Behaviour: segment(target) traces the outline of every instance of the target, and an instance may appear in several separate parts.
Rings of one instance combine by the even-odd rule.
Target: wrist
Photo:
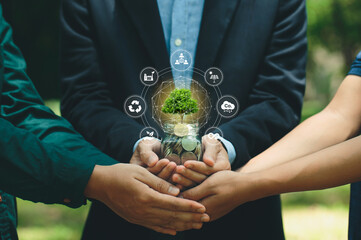
[[[89,180],[87,185],[84,191],[84,196],[88,198],[99,200],[100,196],[104,196],[105,195],[101,192],[104,190],[104,184],[105,178],[103,178],[107,175],[104,175],[104,168],[108,168],[107,167],[98,165],[95,165],[95,166]]]
[[[244,200],[248,201],[252,201],[266,197],[278,194],[277,187],[277,183],[270,178],[265,174],[261,172],[245,173],[237,172],[239,176],[238,177],[237,192],[240,193],[238,197],[244,201]],[[246,199],[244,193],[246,187],[248,193]]]

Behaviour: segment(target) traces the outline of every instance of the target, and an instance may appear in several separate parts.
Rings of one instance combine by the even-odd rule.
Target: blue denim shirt
[[[185,72],[177,71],[172,67],[172,72],[176,87],[179,87],[181,82],[186,81],[186,87],[190,87],[193,72],[194,62],[198,40],[202,17],[204,4],[204,0],[157,0],[158,4],[158,7],[162,23],[165,40],[168,52],[170,56],[177,50],[185,50],[189,52],[194,60],[190,62],[190,67]]]
[[[361,239],[361,182],[351,184],[350,208],[349,213],[349,239],[352,240],[357,240]],[[356,58],[356,59],[353,64],[349,73],[349,75],[356,75],[361,77],[361,51]]]

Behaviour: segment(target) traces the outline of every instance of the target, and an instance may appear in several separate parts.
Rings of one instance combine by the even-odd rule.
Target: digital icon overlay
[[[152,127],[147,127],[143,129],[140,133],[139,137],[140,139],[145,138],[158,138],[159,140],[159,135],[156,129]]]
[[[176,70],[179,71],[184,71],[188,69],[190,67],[193,60],[191,55],[188,51],[184,50],[177,50],[171,55],[171,59],[170,59],[172,67]]]
[[[223,131],[220,129],[216,127],[212,127],[208,128],[205,132],[204,135],[206,135],[209,137],[204,139],[206,140],[204,141],[208,141],[208,143],[213,144],[214,144],[215,141],[213,140],[218,140],[223,137]]]
[[[204,78],[207,84],[214,87],[220,85],[222,83],[223,79],[223,73],[219,68],[211,67],[213,68],[209,68],[205,73]]]
[[[237,100],[233,97],[228,95],[222,97],[218,100],[216,108],[219,114],[220,115],[225,118],[230,118],[236,115],[239,109],[239,105]]]
[[[146,86],[151,86],[155,85],[158,81],[159,77],[159,74],[155,68],[149,67],[147,67],[143,69],[140,74],[140,79],[142,83]]]
[[[130,97],[125,101],[124,105],[124,109],[127,114],[128,115],[133,118],[137,118],[142,116],[145,113],[146,109],[146,104],[145,100],[142,97],[135,95]]]

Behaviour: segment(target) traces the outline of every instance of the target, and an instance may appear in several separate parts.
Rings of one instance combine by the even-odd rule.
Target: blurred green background
[[[304,107],[302,115],[304,119],[321,110],[331,99],[348,70],[350,65],[358,52],[361,51],[361,0],[308,0],[309,32],[309,60],[307,68],[307,84]],[[59,113],[59,100],[60,95],[58,66],[59,60],[59,0],[38,0],[34,1],[24,0],[1,0],[6,18],[12,25],[14,29],[14,39],[17,45],[21,48],[28,63],[28,71],[41,95],[55,112]],[[285,232],[288,239],[296,240],[301,239],[315,240],[323,239],[334,240],[347,238],[349,193],[349,186],[344,186],[337,188],[320,191],[286,194],[282,196]],[[89,205],[75,210],[60,206],[50,206],[18,200],[19,224],[19,231],[20,239],[31,240],[79,239],[87,213]]]

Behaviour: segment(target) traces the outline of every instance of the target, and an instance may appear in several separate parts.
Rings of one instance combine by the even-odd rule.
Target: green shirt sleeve
[[[11,137],[7,144],[2,142],[0,160],[2,171],[1,186],[7,185],[6,191],[17,196],[22,196],[28,200],[39,201],[49,203],[62,203],[65,197],[71,199],[69,206],[76,207],[85,203],[83,192],[95,164],[102,165],[109,165],[117,163],[116,161],[101,152],[89,143],[85,141],[83,137],[75,131],[71,125],[64,119],[55,115],[50,109],[43,105],[43,102],[26,73],[26,63],[20,51],[12,40],[12,29],[2,16],[1,5],[0,7],[0,117],[11,124],[11,131],[2,128],[0,134],[1,138]],[[12,171],[6,171],[6,167],[13,166]],[[12,159],[4,157],[6,153],[11,155]],[[13,134],[9,136],[12,132],[21,134],[18,136]],[[4,125],[10,128],[9,124]]]
[[[65,150],[54,145],[42,142],[33,134],[26,130],[14,127],[12,124],[5,120],[0,118],[0,132],[1,136],[0,141],[0,189],[18,197],[36,202],[51,203],[63,203],[64,198],[73,200],[68,205],[72,207],[83,205],[85,200],[83,194],[86,185],[96,163],[94,159],[90,159],[87,161],[77,161],[81,156]]]

